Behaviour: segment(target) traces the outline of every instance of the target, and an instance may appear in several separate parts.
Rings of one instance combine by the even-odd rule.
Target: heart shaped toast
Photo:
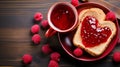
[[[90,9],[85,9],[80,12],[79,17],[79,25],[73,38],[73,43],[74,45],[83,49],[91,55],[94,56],[98,56],[102,54],[105,50],[113,38],[116,34],[116,24],[115,26],[114,22],[107,20],[105,20],[106,16],[102,9],[98,8],[88,8]]]

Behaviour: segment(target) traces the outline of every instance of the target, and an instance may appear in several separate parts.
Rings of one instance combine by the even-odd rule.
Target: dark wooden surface
[[[36,45],[32,44],[31,39],[32,35],[30,33],[30,29],[31,27],[34,23],[33,19],[33,15],[37,12],[41,12],[44,16],[43,20],[44,19],[46,19],[46,17],[49,7],[54,3],[60,1],[66,1],[70,2],[70,0],[0,0],[0,67],[47,67],[50,59],[50,55],[44,55],[41,51],[41,46],[45,44],[46,43],[50,43],[51,47],[56,51],[60,52],[61,54],[61,59],[59,63],[59,66],[62,67],[120,67],[120,62],[119,64],[115,64],[112,60],[112,56],[115,51],[120,51],[120,44],[117,44],[114,50],[106,57],[98,61],[92,62],[87,62],[79,61],[75,60],[66,54],[65,52],[61,47],[58,41],[57,35],[49,39],[44,38],[44,34],[46,30],[41,28],[40,33],[38,33],[42,36],[42,40],[40,44],[38,45]],[[102,4],[111,9],[116,13],[118,18],[120,18],[120,0],[100,0],[94,1],[96,0],[89,0],[92,1],[97,2]],[[32,63],[26,66],[21,62],[21,57],[26,53],[30,54],[33,56],[33,60]]]

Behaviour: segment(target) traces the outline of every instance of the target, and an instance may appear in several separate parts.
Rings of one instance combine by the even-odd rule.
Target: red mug
[[[71,3],[67,2],[58,2],[54,4],[50,7],[50,8],[48,12],[47,19],[48,19],[48,23],[50,26],[50,28],[46,31],[45,35],[46,37],[50,37],[54,35],[56,32],[59,32],[63,33],[74,30],[78,25],[78,14],[77,10]]]

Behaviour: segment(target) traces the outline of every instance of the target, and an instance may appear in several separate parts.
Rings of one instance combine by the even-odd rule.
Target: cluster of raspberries
[[[34,24],[31,28],[31,33],[33,34],[32,38],[32,42],[35,44],[39,44],[41,41],[41,36],[38,34],[40,30],[40,25],[38,24]],[[40,22],[41,20],[41,23],[40,23],[42,27],[46,29],[47,28],[49,27],[48,22],[47,20],[43,20],[42,22],[43,17],[42,13],[38,12],[36,14],[35,12],[34,19],[34,20]]]
[[[32,42],[37,45],[40,44],[41,40],[41,36],[39,35],[40,29],[40,25],[44,28],[45,29],[49,28],[48,21],[47,20],[43,20],[42,22],[43,16],[41,12],[37,12],[36,14],[35,12],[34,19],[35,21],[40,22],[41,22],[39,26],[39,24],[37,24],[37,23],[32,26],[30,30],[30,32],[31,32],[33,36],[32,37]],[[57,52],[53,52],[53,50],[51,49],[49,44],[44,44],[41,49],[41,51],[45,54],[50,54],[50,57],[51,59],[48,65],[48,67],[59,67],[59,64],[58,63],[60,60],[61,55]],[[24,54],[22,58],[23,63],[26,64],[30,64],[32,61],[32,55],[28,54]]]
[[[42,46],[41,50],[44,54],[48,55],[46,54],[50,54],[50,60],[48,66],[49,67],[59,67],[59,64],[58,64],[60,60],[61,55],[59,54],[61,53],[56,52],[52,52],[54,51],[50,48],[49,44],[46,44]],[[29,54],[25,54],[24,56],[23,54],[22,60],[24,64],[30,64],[32,61],[32,56]]]

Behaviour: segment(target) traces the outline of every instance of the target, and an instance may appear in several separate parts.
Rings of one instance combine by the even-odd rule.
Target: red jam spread
[[[98,20],[94,17],[90,16],[86,16],[88,17],[85,17],[82,23],[81,32],[80,36],[82,37],[82,43],[83,43],[85,47],[93,47],[98,45],[107,41],[107,40],[111,34],[112,33],[110,29],[108,29],[110,28],[106,26],[104,27],[100,27],[98,24]]]

